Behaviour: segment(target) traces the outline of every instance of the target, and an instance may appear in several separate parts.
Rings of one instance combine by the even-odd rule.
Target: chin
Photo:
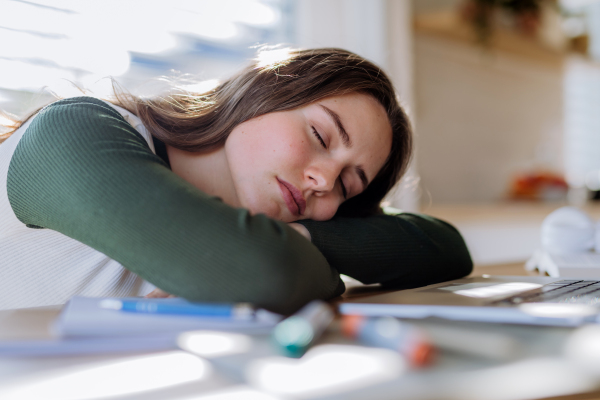
[[[266,207],[264,203],[260,204],[244,204],[243,207],[249,210],[252,215],[256,215],[261,214],[265,215],[270,218],[281,221],[286,222],[291,222],[290,217],[285,215],[277,204],[272,204]]]

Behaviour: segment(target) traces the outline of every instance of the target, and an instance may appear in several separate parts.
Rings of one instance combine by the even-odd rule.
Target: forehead
[[[385,162],[390,152],[392,140],[392,131],[388,116],[383,106],[376,99],[369,95],[360,93],[352,93],[340,96],[329,97],[316,102],[315,107],[320,108],[327,107],[339,115],[341,121],[350,138],[352,145],[347,151],[366,169],[370,179],[374,177]]]

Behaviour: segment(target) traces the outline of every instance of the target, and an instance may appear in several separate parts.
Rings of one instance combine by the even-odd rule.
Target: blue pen
[[[272,336],[274,341],[278,347],[286,356],[293,357],[301,357],[308,349],[313,342],[317,340],[333,319],[334,315],[329,305],[323,301],[315,300],[308,304],[295,314],[279,323],[275,328]]]
[[[99,305],[102,308],[137,313],[161,314],[197,316],[220,318],[224,318],[238,320],[249,320],[254,318],[255,314],[253,307],[246,303],[233,304],[215,303],[179,303],[175,304],[171,303],[154,301],[142,300],[138,301],[132,300],[125,300],[107,299],[101,301]]]

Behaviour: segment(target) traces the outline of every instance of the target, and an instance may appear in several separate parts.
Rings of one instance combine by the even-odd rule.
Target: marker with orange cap
[[[363,344],[370,346],[386,348],[397,351],[405,357],[411,365],[419,367],[427,365],[432,361],[433,351],[433,346],[430,344],[425,335],[420,329],[391,317],[372,318],[356,315],[344,315],[342,318],[342,330],[345,335],[356,339]]]

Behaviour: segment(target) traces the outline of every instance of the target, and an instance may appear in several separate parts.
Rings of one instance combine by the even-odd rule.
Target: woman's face
[[[225,154],[239,203],[254,214],[263,213],[270,217],[287,222],[303,219],[327,220],[333,217],[342,202],[361,193],[377,174],[384,164],[390,152],[392,139],[391,127],[383,106],[369,95],[353,93],[346,95],[326,98],[298,109],[267,114],[247,121],[234,128],[225,144]]]

